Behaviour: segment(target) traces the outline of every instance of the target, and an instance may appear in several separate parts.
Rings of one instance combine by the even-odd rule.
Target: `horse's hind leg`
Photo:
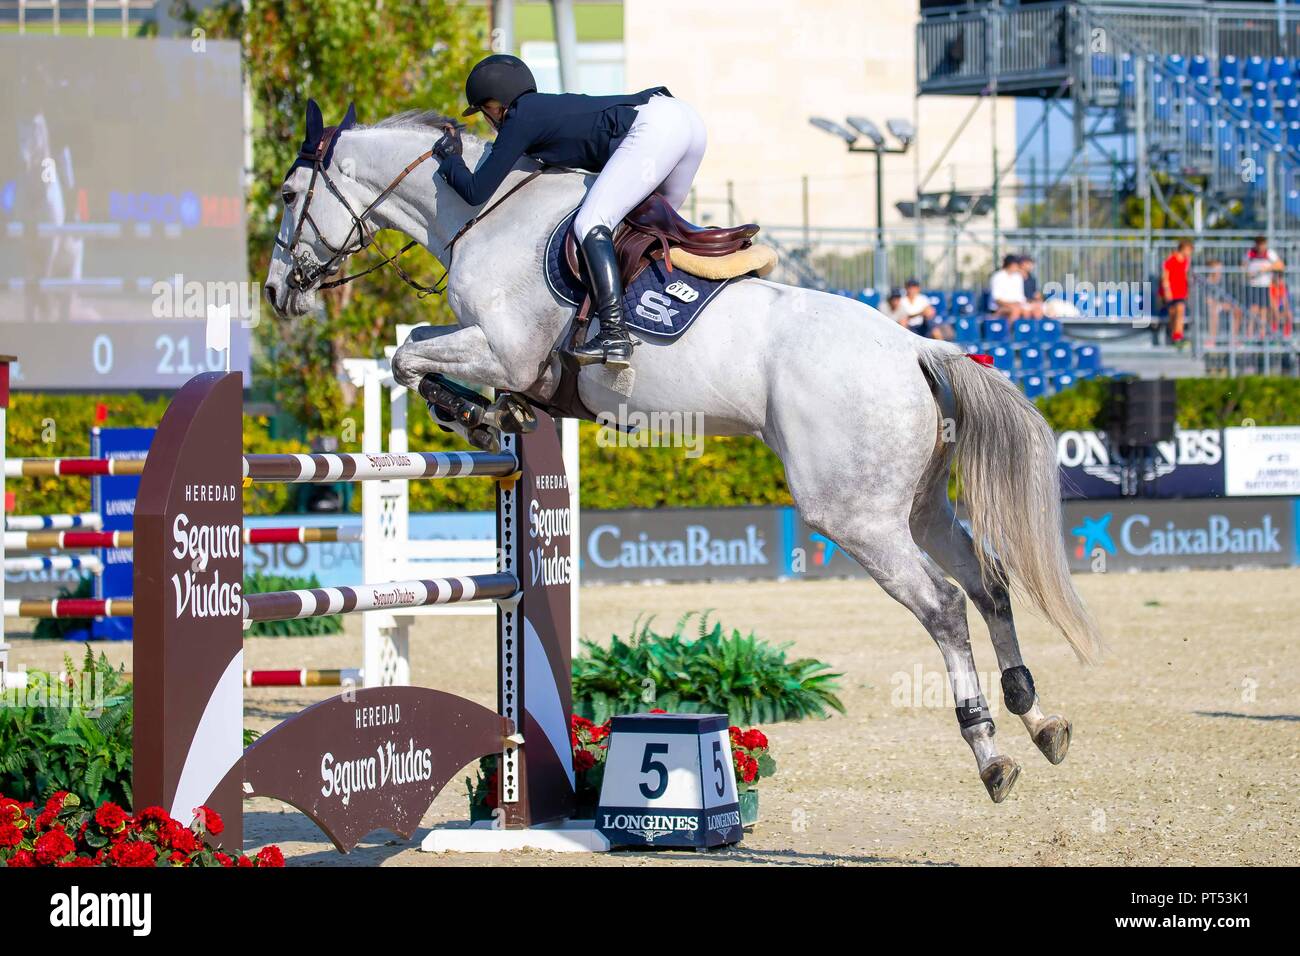
[[[978,608],[988,627],[998,660],[1005,705],[1008,711],[1020,716],[1033,741],[1052,764],[1061,764],[1069,749],[1071,730],[1069,722],[1059,715],[1043,715],[1032,677],[1022,658],[1015,630],[1010,599],[1006,586],[998,580],[983,582],[973,541],[968,532],[956,519],[947,496],[947,469],[943,468],[924,495],[918,498],[911,517],[911,528],[916,540],[935,562],[958,582]]]
[[[938,645],[949,674],[961,733],[973,752],[981,778],[994,802],[1002,802],[1020,774],[1015,760],[999,754],[994,739],[994,725],[979,684],[967,628],[963,593],[940,574],[916,544],[905,521],[900,517],[865,514],[851,510],[859,504],[846,506],[840,513],[822,515],[821,530],[854,556],[891,596],[912,611]]]

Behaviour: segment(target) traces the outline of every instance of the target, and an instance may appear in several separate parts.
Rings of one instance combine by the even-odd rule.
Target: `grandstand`
[[[991,230],[968,215],[930,224],[930,239],[920,218],[912,241],[896,233],[890,257],[927,276],[936,306],[962,343],[988,350],[1000,367],[1032,392],[1105,371],[1171,374],[1298,372],[1300,359],[1288,291],[1300,254],[1300,5],[1279,3],[1075,2],[1010,2],[922,3],[916,34],[918,95],[971,96],[971,115],[992,98],[1014,99],[1020,143],[1011,163],[994,158],[995,180],[985,186],[993,207],[1014,196],[1015,226]],[[1065,301],[1059,340],[1074,352],[1069,365],[1054,343],[1021,336],[985,316],[980,293],[990,264],[1007,251],[1031,254],[1041,283]],[[1183,235],[1195,241],[1186,352],[1176,351],[1162,334],[1157,298],[1160,264]],[[1262,305],[1243,258],[1256,233],[1285,265]],[[973,244],[988,251],[964,271],[949,250]]]

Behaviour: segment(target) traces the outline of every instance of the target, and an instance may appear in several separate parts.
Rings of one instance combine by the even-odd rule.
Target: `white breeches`
[[[685,201],[706,149],[706,132],[704,123],[694,108],[683,100],[660,95],[637,107],[637,118],[593,184],[575,219],[574,232],[580,242],[594,226],[603,225],[612,231],[630,211],[651,193],[658,189],[676,209]]]

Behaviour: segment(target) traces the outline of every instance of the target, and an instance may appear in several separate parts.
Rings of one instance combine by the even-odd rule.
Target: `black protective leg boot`
[[[580,366],[602,363],[625,367],[630,361],[634,344],[624,320],[622,305],[623,290],[612,235],[608,228],[596,225],[580,243],[587,269],[588,281],[593,303],[592,318],[599,322],[599,329],[595,337],[584,344],[574,347],[568,354],[572,355]]]

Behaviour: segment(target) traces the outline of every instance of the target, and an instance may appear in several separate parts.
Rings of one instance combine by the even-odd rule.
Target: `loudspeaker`
[[[1106,417],[1106,429],[1112,448],[1150,447],[1158,442],[1173,440],[1177,414],[1176,388],[1173,380],[1134,380],[1112,380]]]

